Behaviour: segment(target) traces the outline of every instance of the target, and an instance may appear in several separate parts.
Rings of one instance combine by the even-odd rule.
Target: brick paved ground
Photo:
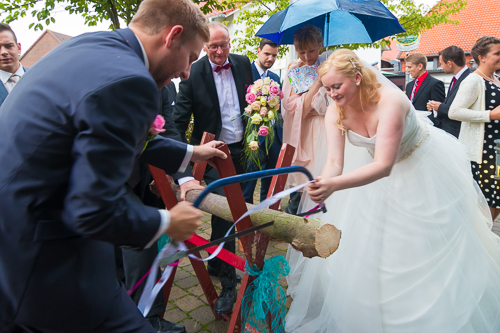
[[[165,315],[165,319],[186,326],[187,333],[202,332],[220,333],[227,332],[229,323],[222,320],[215,320],[208,304],[188,259],[183,259],[180,263],[176,274],[167,309]],[[288,244],[271,239],[268,249],[266,257],[281,255],[285,256]],[[205,214],[202,220],[204,222],[198,233],[198,234],[209,240],[211,230],[209,214]],[[493,231],[500,235],[500,224],[498,219],[494,224]],[[218,278],[212,278],[217,291],[220,292],[221,286]],[[285,279],[281,279],[280,284],[286,289],[287,286]],[[291,303],[291,299],[287,299],[287,308]],[[256,195],[254,200],[259,201]],[[237,270],[238,275],[243,274]],[[239,251],[236,252],[241,255]]]

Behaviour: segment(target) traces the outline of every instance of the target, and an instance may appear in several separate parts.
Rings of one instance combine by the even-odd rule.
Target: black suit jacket
[[[160,136],[150,142],[142,154],[146,134],[159,110],[159,93],[155,82],[145,67],[140,45],[130,29],[111,32],[91,33],[72,38],[47,54],[23,76],[0,108],[0,323],[14,321],[18,324],[67,332],[94,329],[105,320],[121,287],[116,279],[114,245],[147,246],[160,227],[160,216],[157,209],[145,206],[124,186],[139,155],[147,162],[172,173],[178,171],[186,152],[186,145]]]
[[[449,109],[459,89],[461,82],[471,73],[470,69],[467,69],[454,84],[452,89],[449,90],[444,102],[440,105],[437,111],[438,113],[438,118],[441,119],[442,125],[442,129],[458,138],[460,131],[461,123],[462,122],[450,119],[448,115]]]
[[[444,83],[428,74],[421,84],[418,90],[413,99],[413,104],[416,110],[427,111],[427,101],[432,100],[442,102],[445,100],[445,92]],[[406,93],[409,99],[411,98],[411,94],[415,81],[415,79],[407,84],[406,89]],[[434,118],[432,113],[429,117],[433,122],[436,127],[441,127],[441,121]]]
[[[179,86],[179,91],[174,109],[174,120],[178,130],[185,142],[185,135],[191,116],[194,115],[194,126],[191,139],[191,144],[199,144],[205,131],[214,134],[217,141],[222,127],[221,115],[218,97],[212,72],[212,68],[207,56],[205,56],[192,65],[189,79],[181,82]],[[246,88],[253,83],[253,76],[251,66],[249,59],[245,56],[229,54],[229,62],[232,63],[231,70],[234,78],[237,91],[241,114],[242,115],[247,104],[245,100]]]

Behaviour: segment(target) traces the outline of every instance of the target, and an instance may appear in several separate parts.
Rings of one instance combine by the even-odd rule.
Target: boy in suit
[[[448,112],[451,105],[456,96],[458,90],[461,83],[471,72],[466,63],[465,53],[462,49],[456,46],[450,46],[439,52],[439,61],[445,73],[454,75],[448,89],[448,93],[443,103],[432,100],[427,103],[427,109],[434,112],[434,116],[441,120],[441,127],[442,129],[458,138],[461,125],[460,121],[453,120],[448,117]]]
[[[408,83],[406,87],[406,94],[414,106],[417,111],[427,110],[427,102],[431,100],[442,102],[445,100],[445,91],[443,82],[432,77],[426,70],[427,64],[427,57],[422,53],[417,52],[417,53],[412,54],[406,58],[406,70],[414,80]],[[441,123],[439,119],[435,118],[433,114],[429,115],[429,117],[433,122],[435,127],[440,127]]]

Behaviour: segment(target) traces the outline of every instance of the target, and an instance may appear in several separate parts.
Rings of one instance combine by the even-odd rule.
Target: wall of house
[[[28,67],[32,67],[35,63],[59,44],[59,42],[52,34],[48,33],[44,33],[44,35],[36,42],[37,43],[21,57],[20,60],[23,66]]]

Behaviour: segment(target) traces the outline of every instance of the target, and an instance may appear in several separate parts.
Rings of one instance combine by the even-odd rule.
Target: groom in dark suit
[[[230,47],[230,39],[226,25],[213,21],[209,24],[210,34],[210,41],[203,46],[207,55],[193,64],[190,79],[181,81],[174,111],[174,120],[181,135],[184,139],[192,114],[194,119],[194,126],[190,142],[197,145],[201,140],[204,132],[209,132],[215,135],[215,139],[227,143],[230,151],[232,160],[237,174],[244,173],[241,158],[244,140],[243,136],[246,123],[241,116],[247,104],[245,100],[246,87],[254,82],[250,62],[247,57],[229,53]],[[221,280],[222,290],[214,306],[214,311],[218,313],[231,313],[236,297],[236,277],[235,268],[219,259],[215,258],[207,263],[209,274],[219,276]],[[232,223],[212,215],[212,228],[211,241],[223,237],[230,228]],[[209,184],[218,178],[217,170],[208,165],[204,177],[205,182]],[[235,241],[225,243],[224,249],[235,252]],[[225,195],[221,188],[217,194]]]
[[[466,63],[465,53],[462,49],[456,46],[451,46],[446,48],[439,53],[439,61],[445,73],[454,75],[450,83],[447,95],[443,103],[436,101],[432,101],[428,102],[427,107],[428,111],[433,111],[435,116],[441,120],[442,124],[442,129],[458,138],[461,125],[460,121],[453,120],[448,117],[448,111],[456,95],[461,83],[471,72]]]
[[[144,151],[146,135],[159,110],[159,88],[169,83],[172,77],[188,78],[192,60],[197,58],[204,41],[208,40],[209,34],[204,15],[190,0],[144,0],[128,29],[88,34],[73,38],[50,52],[25,74],[0,108],[0,328],[8,332],[155,332],[141,314],[116,278],[114,246],[130,246],[140,248],[155,246],[156,238],[165,233],[178,240],[188,239],[201,223],[201,213],[188,203],[182,202],[169,211],[144,206],[125,186],[135,161],[140,156],[145,161],[172,173],[184,170],[190,160],[199,161],[215,156],[226,157],[214,144],[196,147],[160,137],[150,141]]]
[[[0,23],[0,102],[0,106],[1,106],[11,90],[12,90],[19,80],[24,74],[26,70],[21,64],[19,60],[21,51],[21,44],[18,43],[16,35],[9,25],[4,23]]]
[[[279,49],[278,45],[270,40],[263,38],[260,42],[259,47],[257,50],[257,60],[252,63],[253,77],[254,81],[259,79],[268,77],[276,82],[280,83],[280,89],[282,88],[280,79],[278,75],[269,70],[276,61]],[[261,164],[263,170],[274,169],[280,153],[282,142],[281,109],[279,109],[278,114],[280,118],[275,121],[274,130],[275,135],[271,146],[267,154]],[[244,184],[244,195],[248,203],[253,204],[253,195],[257,181],[249,181]],[[261,179],[260,201],[266,200],[272,178],[268,177]],[[253,161],[249,161],[248,172],[259,170]],[[265,137],[259,137],[262,151],[266,151],[263,144],[265,141]]]
[[[445,101],[445,92],[444,83],[441,81],[432,77],[426,70],[427,62],[426,56],[422,53],[416,53],[412,54],[406,58],[406,70],[414,80],[408,83],[406,87],[406,94],[417,111],[427,110],[427,102],[431,100],[441,102]],[[435,118],[433,114],[429,115],[429,117],[433,122],[435,127],[441,127],[441,122],[439,118]]]

